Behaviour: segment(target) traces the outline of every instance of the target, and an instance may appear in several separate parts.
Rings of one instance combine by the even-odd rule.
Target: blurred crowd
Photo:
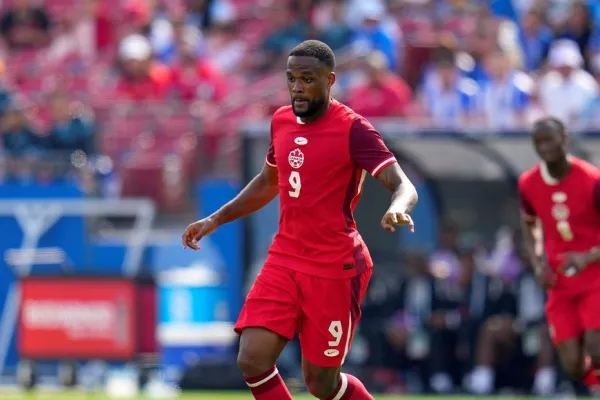
[[[22,180],[51,169],[70,170],[85,183],[87,192],[109,196],[147,195],[157,199],[161,207],[175,210],[184,206],[192,182],[208,171],[239,168],[233,152],[239,124],[246,120],[268,118],[274,109],[290,102],[281,76],[288,50],[305,39],[319,38],[336,50],[339,77],[333,94],[367,117],[393,117],[424,128],[499,130],[522,129],[536,117],[549,113],[566,120],[575,130],[598,127],[600,63],[600,6],[593,0],[498,0],[493,2],[478,0],[204,0],[4,0],[0,2],[0,129],[5,157],[5,176]]]

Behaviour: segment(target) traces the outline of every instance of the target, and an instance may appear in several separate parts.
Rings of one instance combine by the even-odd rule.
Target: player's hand
[[[556,273],[545,264],[539,264],[541,265],[534,266],[534,270],[535,276],[537,282],[542,288],[547,289],[552,288],[556,283],[557,277]]]
[[[588,262],[588,257],[587,253],[567,252],[560,257],[564,260],[564,264],[560,268],[561,271],[565,276],[570,277],[577,275],[580,272],[587,266]]]
[[[189,225],[184,232],[182,236],[182,244],[184,249],[188,248],[188,247],[194,250],[199,250],[200,248],[197,243],[205,236],[209,235],[217,229],[218,225],[213,218],[208,217],[195,222]]]
[[[399,226],[408,225],[410,232],[413,233],[415,228],[415,225],[410,215],[404,212],[399,212],[391,210],[388,210],[382,219],[381,225],[386,231],[391,232],[395,232],[395,226]]]

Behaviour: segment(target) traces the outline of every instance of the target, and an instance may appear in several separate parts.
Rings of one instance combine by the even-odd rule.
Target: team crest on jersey
[[[561,221],[568,219],[570,212],[569,208],[566,205],[558,203],[560,204],[554,204],[551,211],[553,216],[556,220]]]
[[[299,148],[291,151],[288,157],[288,160],[292,168],[296,169],[300,168],[303,164],[304,160],[304,155]]]
[[[562,192],[556,192],[552,194],[552,201],[556,203],[563,203],[567,200],[567,196],[566,193]]]

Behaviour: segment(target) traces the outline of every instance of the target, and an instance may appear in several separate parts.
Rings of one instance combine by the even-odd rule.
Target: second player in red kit
[[[280,208],[280,226],[271,246],[264,266],[247,298],[236,325],[236,330],[241,336],[238,363],[255,398],[262,400],[283,400],[292,398],[275,368],[275,362],[285,344],[299,332],[305,380],[311,394],[320,399],[351,400],[373,399],[359,380],[350,375],[341,373],[341,367],[348,352],[361,314],[360,306],[370,280],[373,263],[367,248],[358,232],[353,216],[353,211],[360,197],[367,174],[375,177],[392,192],[392,201],[381,222],[384,229],[395,231],[394,225],[408,225],[412,231],[414,226],[409,214],[417,200],[416,191],[399,166],[394,156],[385,145],[381,136],[364,118],[330,97],[330,90],[335,81],[333,51],[321,41],[306,41],[291,51],[287,66],[286,77],[292,105],[283,107],[274,114],[271,125],[271,141],[263,171],[233,200],[210,217],[190,225],[183,236],[184,247],[198,248],[197,241],[220,225],[245,216],[261,208],[279,194]]]
[[[551,337],[557,348],[564,369],[575,381],[582,381],[588,386],[598,386],[600,369],[600,170],[586,161],[567,155],[566,149],[567,137],[565,126],[558,119],[544,118],[535,124],[532,131],[532,141],[543,162],[521,175],[519,182],[519,190],[521,201],[521,211],[527,248],[539,282],[548,289],[546,311]],[[537,231],[539,222],[542,231]],[[540,232],[543,239],[539,244]]]

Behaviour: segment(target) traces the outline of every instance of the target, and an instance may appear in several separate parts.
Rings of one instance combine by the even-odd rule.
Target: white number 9
[[[329,328],[329,333],[333,336],[335,340],[327,342],[330,347],[335,347],[339,345],[341,341],[343,334],[342,326],[341,321],[332,321]]]
[[[289,182],[290,184],[294,190],[288,192],[290,196],[290,197],[297,198],[299,197],[301,189],[301,182],[300,175],[298,171],[293,171],[290,173]]]

